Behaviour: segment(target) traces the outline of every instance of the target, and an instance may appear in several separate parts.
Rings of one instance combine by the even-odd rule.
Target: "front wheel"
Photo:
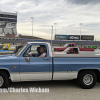
[[[8,76],[5,72],[1,71],[0,72],[0,88],[4,88],[8,87],[9,83],[9,79]]]
[[[85,89],[89,89],[95,86],[96,82],[97,82],[97,78],[96,74],[92,71],[83,71],[79,73],[78,78],[78,82],[81,87]]]

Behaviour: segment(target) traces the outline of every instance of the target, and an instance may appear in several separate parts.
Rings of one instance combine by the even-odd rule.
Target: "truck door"
[[[21,56],[20,59],[20,73],[21,81],[25,81],[40,80],[48,80],[50,79],[49,74],[49,70],[50,72],[49,68],[50,64],[49,59],[49,51],[47,45],[44,45],[44,49],[47,54],[47,56],[45,57],[35,57],[36,53],[37,55],[37,50],[35,50],[39,47],[43,46],[42,44],[40,45],[35,44],[31,45],[28,47],[27,48]],[[30,55],[31,52],[31,57]]]

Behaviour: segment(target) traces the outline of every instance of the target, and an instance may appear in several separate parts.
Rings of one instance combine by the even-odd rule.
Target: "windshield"
[[[66,53],[68,52],[70,48],[68,48],[63,51]]]
[[[19,56],[24,49],[25,49],[28,44],[25,45],[19,50],[14,54],[17,56]]]
[[[64,47],[67,47],[68,45],[69,44],[65,44]]]

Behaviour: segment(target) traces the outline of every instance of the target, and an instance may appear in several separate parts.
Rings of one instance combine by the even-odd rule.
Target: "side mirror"
[[[30,57],[26,57],[25,59],[27,63],[28,62],[30,61]]]

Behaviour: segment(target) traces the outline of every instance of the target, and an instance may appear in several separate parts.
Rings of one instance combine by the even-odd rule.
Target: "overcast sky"
[[[0,0],[0,10],[4,12],[11,12],[18,11],[18,33],[20,34],[24,34],[31,35],[32,24],[31,17],[34,17],[34,35],[37,36],[41,35],[39,36],[50,38],[51,32],[51,26],[55,24],[53,23],[57,23],[57,34],[75,35],[79,35],[80,34],[80,30],[79,23],[83,23],[82,28],[82,35],[95,35],[96,39],[99,39],[100,35],[100,0]],[[55,29],[54,32],[55,34]]]

